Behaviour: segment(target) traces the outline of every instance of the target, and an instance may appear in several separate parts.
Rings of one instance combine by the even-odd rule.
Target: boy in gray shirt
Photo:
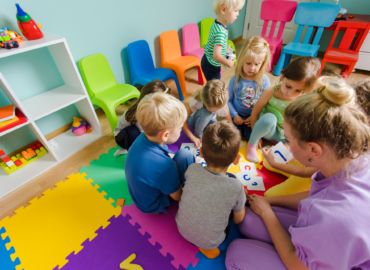
[[[230,230],[231,220],[238,224],[244,219],[245,211],[246,196],[247,192],[233,174],[226,172],[231,163],[238,164],[240,157],[239,151],[240,143],[240,134],[236,127],[227,121],[222,121],[210,125],[205,129],[202,140],[202,146],[200,149],[200,155],[206,160],[207,166],[203,168],[201,164],[194,164],[190,165],[185,174],[186,182],[179,205],[179,209],[176,218],[178,229],[182,236],[194,245],[198,247],[203,254],[209,258],[216,258],[220,253],[218,246],[224,242]]]

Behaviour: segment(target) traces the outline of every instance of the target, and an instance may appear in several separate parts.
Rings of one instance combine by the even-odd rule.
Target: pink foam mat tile
[[[171,206],[167,209],[168,213],[166,214],[155,215],[142,213],[134,204],[129,206],[125,205],[122,209],[122,215],[125,216],[128,214],[133,218],[129,222],[133,225],[138,224],[142,227],[138,230],[143,236],[146,232],[153,236],[147,240],[154,246],[157,242],[163,247],[160,250],[161,254],[166,257],[169,253],[174,259],[171,263],[179,270],[181,266],[186,268],[191,264],[195,267],[199,260],[196,256],[199,250],[198,248],[194,246],[181,236],[177,228],[175,218],[178,208],[178,202],[173,202]]]

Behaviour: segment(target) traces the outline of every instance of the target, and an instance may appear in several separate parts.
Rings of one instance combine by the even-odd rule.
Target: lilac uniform
[[[312,186],[308,197],[300,202],[298,216],[291,210],[279,208],[273,208],[277,217],[285,229],[289,231],[299,259],[310,269],[333,270],[344,270],[353,269],[360,270],[370,269],[370,212],[368,207],[370,203],[370,165],[369,158],[365,157],[357,160],[348,166],[349,172],[345,169],[326,179],[321,172],[315,173],[312,178]],[[249,210],[239,228],[244,235],[255,240],[243,239],[238,239],[231,243],[227,251],[226,262],[227,269],[250,269],[267,269],[286,269],[272,244],[271,239],[263,222],[253,211]],[[270,268],[261,268],[262,265]]]

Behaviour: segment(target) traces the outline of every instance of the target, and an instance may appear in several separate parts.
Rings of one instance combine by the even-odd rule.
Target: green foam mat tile
[[[111,148],[107,154],[100,155],[99,159],[90,162],[91,165],[87,167],[85,166],[81,168],[79,172],[82,174],[84,172],[87,174],[86,179],[91,178],[94,180],[93,185],[98,184],[100,187],[99,191],[103,191],[107,193],[106,197],[108,200],[110,196],[115,202],[112,204],[115,206],[118,199],[125,199],[125,204],[130,205],[133,203],[128,188],[124,168],[127,155],[114,156],[115,151],[120,148],[118,147],[114,148]]]

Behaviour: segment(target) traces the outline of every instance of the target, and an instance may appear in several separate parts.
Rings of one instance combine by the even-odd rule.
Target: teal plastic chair
[[[333,23],[341,8],[341,6],[337,4],[319,3],[300,3],[297,7],[295,18],[295,23],[299,25],[293,42],[291,42],[284,47],[283,48],[278,62],[273,73],[276,76],[280,75],[281,70],[287,66],[290,62],[292,55],[307,56],[316,57],[320,47],[318,44],[325,27],[330,27]],[[311,45],[309,43],[314,27],[318,27],[315,37]],[[308,27],[302,43],[300,41],[303,29],[307,25]]]
[[[133,98],[139,98],[140,93],[134,86],[127,84],[117,84],[117,82],[106,58],[103,54],[98,53],[98,54],[91,55],[83,58],[79,61],[79,66],[86,88],[91,100],[92,104],[96,105],[102,108],[107,117],[112,130],[113,131],[118,123],[118,119],[114,109],[120,104],[122,104]]]

